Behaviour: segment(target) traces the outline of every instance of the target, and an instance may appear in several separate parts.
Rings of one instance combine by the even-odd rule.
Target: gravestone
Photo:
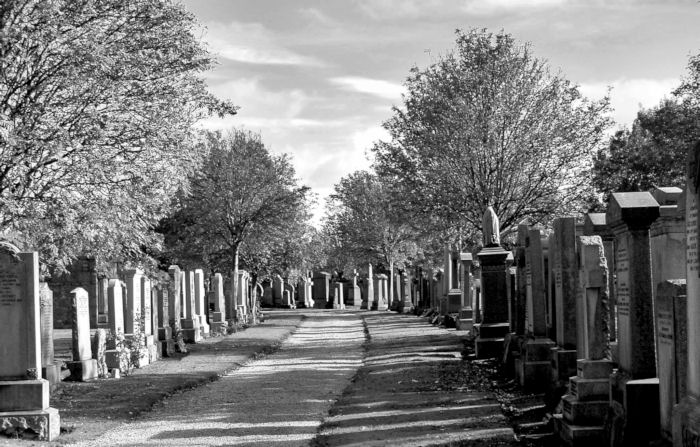
[[[282,305],[287,308],[294,309],[296,308],[295,295],[295,288],[289,283],[285,281],[283,284],[284,293],[283,291],[283,301]],[[342,307],[344,309],[344,303]]]
[[[169,280],[167,283],[168,311],[167,315],[168,315],[169,324],[174,334],[180,331],[181,309],[180,304],[181,288],[180,290],[182,274],[180,268],[176,265],[171,265],[168,269]]]
[[[73,316],[72,331],[72,357],[73,361],[67,362],[67,366],[71,373],[69,379],[75,381],[87,381],[97,378],[98,373],[97,362],[92,356],[90,333],[90,316],[89,297],[87,291],[81,288],[77,288],[71,291],[72,299],[72,312]]]
[[[195,307],[195,314],[199,321],[199,325],[202,337],[208,337],[210,332],[210,327],[207,321],[208,310],[205,304],[205,297],[206,295],[204,281],[204,273],[202,269],[197,269],[194,271],[195,291],[194,297]]]
[[[460,306],[459,314],[456,320],[456,325],[459,330],[472,330],[473,318],[472,295],[473,291],[471,271],[471,267],[473,260],[471,253],[460,253],[460,257],[462,277]]]
[[[224,283],[223,277],[220,273],[216,273],[212,278],[212,287],[214,310],[212,313],[212,330],[223,333],[225,333],[227,326],[225,308]]]
[[[106,362],[107,338],[107,329],[100,328],[96,330],[92,340],[92,353],[97,365],[97,374],[98,378],[106,378],[110,376]]]
[[[237,299],[237,306],[238,308],[244,316],[248,314],[250,306],[248,293],[249,287],[250,276],[247,271],[239,270],[238,290]],[[292,301],[294,298],[294,294],[292,294]]]
[[[351,284],[348,289],[348,293],[346,297],[346,307],[357,309],[361,308],[361,292],[358,283],[359,274],[358,274],[357,270],[353,270],[353,273],[351,279]]]
[[[157,335],[157,322],[154,326],[154,315],[157,319],[157,301],[155,307],[153,301],[153,291],[151,279],[145,276],[141,276],[141,299],[142,319],[144,331],[144,341],[148,356],[146,364],[158,360],[160,357],[161,347],[157,345],[156,341]]]
[[[159,347],[161,357],[171,357],[175,352],[175,344],[173,336],[173,330],[170,324],[170,319],[169,315],[170,309],[170,297],[169,293],[170,289],[169,284],[160,284],[155,290],[156,294],[157,306],[159,310],[157,321],[157,334]]]
[[[334,293],[333,309],[345,309],[344,296],[342,283],[337,281],[333,283]]]
[[[139,269],[126,269],[124,273],[126,280],[126,304],[124,308],[124,330],[126,334],[133,334],[139,331],[140,321],[142,317],[141,300],[141,278],[144,272]]]
[[[554,298],[552,302],[554,323],[556,336],[555,342],[557,346],[552,348],[551,352],[552,366],[552,380],[555,388],[563,387],[569,382],[569,378],[577,374],[577,358],[582,358],[582,352],[578,352],[579,335],[577,331],[577,317],[580,313],[580,303],[576,300],[579,284],[578,263],[576,257],[576,222],[574,217],[561,217],[553,220],[553,231],[549,246]]]
[[[48,381],[52,387],[61,381],[61,365],[54,360],[54,338],[53,315],[53,294],[46,282],[40,284],[40,316],[41,338],[41,353],[42,377]]]
[[[317,272],[313,278],[313,282],[312,297],[314,301],[314,308],[326,308],[329,302],[330,290],[330,274],[326,272]]]
[[[563,416],[554,420],[555,430],[561,440],[571,445],[596,445],[605,441],[605,419],[608,413],[609,401],[609,377],[614,365],[611,359],[609,339],[608,280],[608,270],[603,241],[599,236],[580,236],[578,240],[579,265],[578,298],[582,303],[581,308],[583,312],[578,321],[577,330],[582,333],[580,350],[583,357],[577,361],[577,375],[570,378],[569,391],[562,399]]]
[[[610,198],[606,219],[615,235],[615,257],[617,281],[618,349],[618,371],[611,376],[610,394],[612,411],[623,416],[625,429],[620,433],[611,433],[614,438],[621,434],[624,444],[639,445],[646,440],[655,439],[659,434],[659,393],[656,375],[652,279],[651,272],[650,226],[659,216],[659,205],[648,191],[628,193],[613,193]]]
[[[120,349],[117,345],[119,340],[123,340],[125,335],[124,331],[123,294],[123,289],[122,282],[117,279],[110,279],[108,283],[108,296],[109,318],[108,324],[110,333],[107,344],[107,350],[105,353],[105,358],[108,369],[122,370],[122,366]]]
[[[272,280],[273,298],[273,304],[276,306],[281,306],[282,304],[284,288],[284,281],[280,275],[274,275]]]
[[[551,350],[556,344],[547,337],[547,313],[545,279],[545,268],[540,229],[536,228],[529,228],[525,240],[525,262],[526,322],[526,336],[521,346],[520,354],[515,360],[515,366],[516,376],[521,386],[530,390],[543,390],[548,387],[551,377]]]
[[[613,360],[618,356],[616,354],[617,346],[615,342],[617,338],[616,311],[616,299],[614,267],[614,244],[615,236],[608,226],[605,213],[587,213],[584,217],[584,235],[598,235],[602,238],[605,250],[605,254],[609,273],[609,303],[610,319],[609,317],[611,347],[613,354]]]
[[[366,310],[371,309],[375,300],[375,293],[373,269],[371,262],[368,265],[368,272],[364,280],[366,291],[362,299],[361,309]]]
[[[661,433],[668,441],[672,440],[672,415],[673,407],[680,402],[686,393],[687,357],[687,292],[685,279],[667,280],[658,284],[655,303],[655,315],[656,319],[658,374],[659,379],[660,419]]]
[[[187,271],[182,275],[184,278],[184,289],[181,293],[184,298],[185,306],[183,310],[183,317],[180,322],[182,336],[185,342],[190,343],[196,343],[200,341],[202,337],[199,318],[196,314],[195,303],[195,276],[193,271]]]
[[[53,441],[60,435],[60,418],[57,410],[49,406],[49,381],[40,378],[41,366],[41,343],[38,252],[23,253],[11,244],[2,242],[0,248],[0,433],[11,433],[17,430],[32,430],[40,440]]]
[[[397,278],[399,279],[400,295],[400,299],[397,311],[401,313],[411,313],[414,309],[410,293],[410,279],[407,273],[405,271]]]
[[[700,445],[700,299],[700,263],[698,257],[698,206],[700,179],[700,141],[689,151],[688,160],[685,195],[686,254],[687,266],[686,272],[687,300],[687,348],[685,352],[687,356],[686,390],[679,404],[674,407],[672,433],[674,446]]]
[[[508,294],[507,279],[508,271],[507,260],[509,253],[500,246],[499,224],[498,219],[492,207],[487,208],[482,223],[483,240],[484,246],[477,255],[481,266],[480,281],[482,297],[482,321],[474,325],[476,336],[476,358],[500,358],[503,354],[503,344],[506,335],[509,331],[508,312]]]
[[[107,300],[108,278],[99,278],[97,284],[98,289],[97,290],[98,303],[97,314],[97,327],[106,327],[108,319],[108,304]]]

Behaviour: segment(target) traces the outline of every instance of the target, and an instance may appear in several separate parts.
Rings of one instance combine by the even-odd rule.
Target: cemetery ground
[[[494,360],[474,361],[468,332],[430,325],[430,319],[387,312],[302,310],[266,311],[265,323],[225,337],[213,337],[189,347],[189,352],[148,365],[121,379],[100,379],[88,382],[62,382],[52,395],[51,405],[60,410],[63,433],[55,443],[0,438],[0,445],[294,445],[332,446],[367,445],[470,445],[489,446],[544,445],[539,436],[516,437],[513,428],[541,427],[543,412],[542,396],[522,394],[497,373]],[[56,342],[57,355],[68,357],[70,338],[59,337]]]

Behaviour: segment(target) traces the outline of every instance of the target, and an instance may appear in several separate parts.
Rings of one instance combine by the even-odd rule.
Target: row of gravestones
[[[183,341],[196,342],[211,332],[206,316],[205,300],[211,304],[210,320],[216,331],[225,332],[228,325],[225,317],[227,308],[235,308],[241,314],[246,313],[247,295],[239,292],[239,302],[235,305],[223,295],[224,282],[220,273],[212,276],[209,300],[205,299],[203,271],[183,272],[176,265],[168,269],[169,280],[156,285],[138,269],[125,270],[125,282],[114,278],[106,283],[107,312],[103,312],[107,328],[98,328],[91,344],[90,307],[88,292],[81,287],[70,291],[72,330],[72,361],[67,362],[70,379],[82,381],[107,376],[109,369],[114,377],[126,369],[143,366],[163,356],[173,355],[176,344],[173,335],[181,334],[180,349],[184,350]],[[23,253],[10,244],[0,243],[0,357],[0,432],[11,434],[19,430],[32,430],[40,440],[54,440],[60,432],[60,417],[57,411],[49,406],[50,388],[63,378],[60,365],[54,360],[53,325],[53,295],[47,284],[39,282],[37,252]],[[239,284],[240,289],[248,287],[247,274],[241,274]]]
[[[501,248],[499,237],[485,228],[484,247],[477,255],[480,266],[477,281],[470,274],[472,256],[446,249],[444,271],[435,276],[437,289],[428,304],[442,314],[454,314],[463,329],[471,329],[476,336],[476,357],[498,357],[526,389],[560,394],[562,413],[552,419],[559,438],[565,445],[647,445],[650,440],[663,438],[679,446],[699,445],[700,417],[700,301],[700,270],[697,253],[697,182],[691,177],[685,195],[680,188],[656,188],[650,192],[613,193],[606,213],[587,214],[579,225],[573,217],[556,218],[550,232],[524,224],[518,227],[518,243],[512,252]],[[695,148],[689,173],[697,172],[700,148]],[[498,219],[490,208],[483,221],[492,225]]]

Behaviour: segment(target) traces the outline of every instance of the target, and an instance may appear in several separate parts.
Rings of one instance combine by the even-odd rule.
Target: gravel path
[[[262,359],[253,361],[213,382],[165,400],[138,422],[124,424],[109,431],[97,440],[73,444],[77,446],[131,446],[176,445],[199,446],[234,445],[272,445],[286,446],[307,445],[317,432],[318,427],[332,405],[346,387],[362,363],[365,334],[359,313],[309,312],[297,331],[283,343],[279,351]]]

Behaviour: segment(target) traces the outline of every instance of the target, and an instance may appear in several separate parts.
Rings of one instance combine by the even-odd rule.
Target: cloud
[[[369,94],[378,97],[386,99],[400,99],[402,94],[405,93],[405,87],[388,81],[358,77],[347,76],[345,77],[337,77],[330,79],[331,83],[338,85],[346,90]]]
[[[359,4],[362,11],[373,20],[381,20],[404,19],[419,20],[439,18],[453,18],[457,16],[474,15],[482,16],[487,15],[501,14],[508,11],[516,12],[524,10],[539,9],[557,7],[571,2],[574,0],[463,0],[459,1],[449,0],[362,0]]]
[[[208,31],[205,39],[214,53],[225,59],[237,62],[251,64],[282,65],[309,66],[325,66],[323,62],[315,58],[299,54],[287,48],[279,42],[280,38],[258,23],[247,23],[233,22],[226,24],[211,22],[206,25]]]
[[[461,10],[468,14],[479,15],[490,15],[502,13],[508,11],[513,11],[549,8],[559,6],[569,2],[566,0],[472,0],[464,3]]]
[[[630,127],[640,108],[648,108],[658,105],[663,98],[669,96],[674,88],[679,84],[679,79],[675,78],[659,79],[627,79],[623,78],[608,82],[582,83],[580,87],[583,94],[592,99],[598,99],[603,97],[607,91],[608,86],[612,87],[611,96],[611,104],[614,109],[613,118],[618,125]]]

